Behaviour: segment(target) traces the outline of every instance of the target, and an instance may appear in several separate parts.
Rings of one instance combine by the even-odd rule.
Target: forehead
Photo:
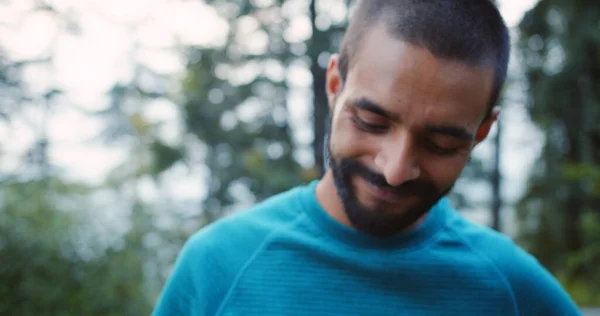
[[[493,85],[494,71],[492,67],[475,66],[439,58],[430,53],[427,49],[415,46],[392,37],[383,26],[374,26],[365,36],[348,72],[344,92],[348,98],[368,98],[390,111],[398,113],[405,120],[435,120],[441,122],[460,123],[466,127],[477,126],[487,111]]]

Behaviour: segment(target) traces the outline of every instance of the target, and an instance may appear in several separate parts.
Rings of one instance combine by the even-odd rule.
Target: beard
[[[389,186],[383,175],[374,171],[357,161],[347,158],[337,160],[332,155],[329,136],[326,142],[326,156],[333,175],[337,193],[342,203],[344,211],[351,225],[357,230],[376,237],[388,237],[405,231],[411,227],[435,205],[439,200],[450,192],[454,184],[445,189],[439,189],[431,183],[423,180],[412,180],[395,187]],[[356,187],[352,184],[352,179],[357,177],[361,178],[371,185],[383,189],[390,190],[401,200],[405,198],[418,197],[418,203],[402,210],[394,210],[394,205],[386,202],[374,203],[369,207],[359,201]],[[396,208],[402,208],[404,205],[397,205]]]

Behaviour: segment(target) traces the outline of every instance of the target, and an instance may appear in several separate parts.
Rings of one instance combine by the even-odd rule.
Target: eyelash
[[[366,132],[377,134],[379,134],[383,133],[387,130],[387,126],[381,125],[371,124],[361,119],[357,116],[356,115],[353,119],[353,120],[356,126],[360,129]]]
[[[360,129],[368,133],[379,134],[385,133],[387,130],[387,126],[383,125],[379,125],[368,123],[361,119],[357,115],[353,119],[355,125]],[[431,152],[438,155],[443,156],[449,156],[454,154],[459,148],[453,148],[449,149],[440,147],[430,140],[426,140],[426,148]]]
[[[355,125],[360,129],[366,132],[375,134],[379,134],[383,133],[387,130],[387,126],[381,125],[372,124],[368,123],[361,119],[357,115],[353,119]],[[443,148],[435,144],[434,142],[427,140],[426,143],[426,148],[431,152],[443,156],[448,156],[453,154],[459,149],[455,148],[448,149]]]
[[[427,141],[427,148],[429,151],[442,156],[448,156],[454,154],[459,149],[457,148],[453,148],[449,149],[443,148],[437,145],[433,142],[431,141]]]

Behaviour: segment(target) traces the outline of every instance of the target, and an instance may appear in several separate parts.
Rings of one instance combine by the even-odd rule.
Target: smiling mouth
[[[401,196],[397,194],[394,190],[380,187],[380,186],[375,185],[367,181],[368,186],[374,195],[379,199],[383,200],[387,202],[397,202],[401,200],[402,198]]]

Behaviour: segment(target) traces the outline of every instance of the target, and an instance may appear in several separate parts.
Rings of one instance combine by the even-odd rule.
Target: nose
[[[408,181],[417,179],[420,175],[420,168],[417,163],[416,150],[414,142],[408,133],[404,132],[400,136],[387,140],[383,142],[374,162],[376,167],[382,172],[387,182],[391,186],[397,186]]]

